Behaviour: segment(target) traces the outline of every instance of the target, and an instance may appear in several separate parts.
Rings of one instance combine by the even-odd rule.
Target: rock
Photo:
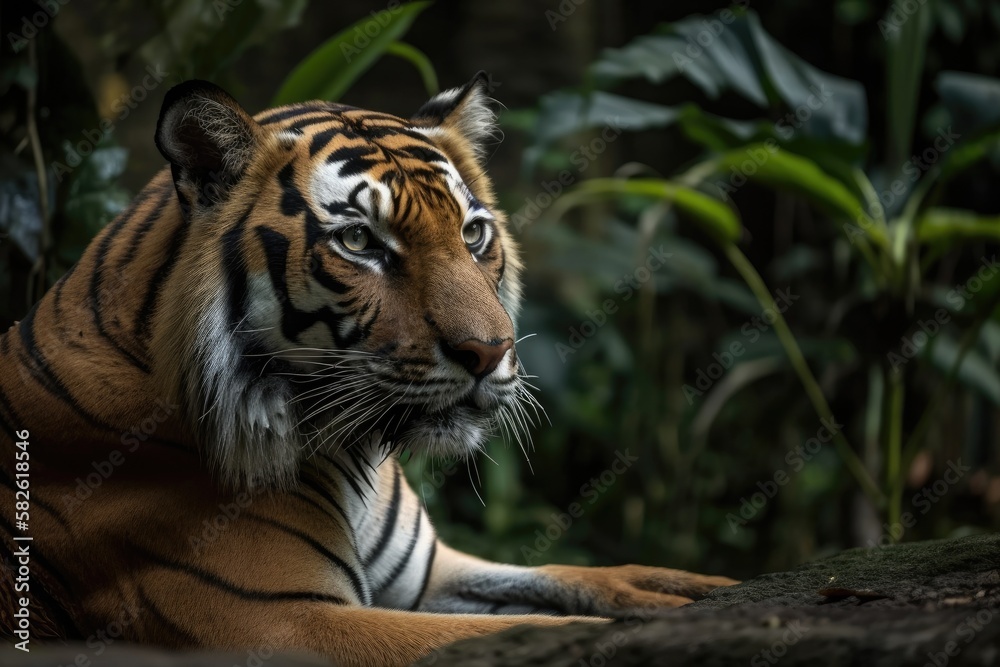
[[[1000,534],[850,551],[784,572],[762,575],[731,588],[719,589],[702,600],[683,608],[628,615],[610,624],[578,624],[555,628],[518,627],[497,635],[455,643],[417,663],[421,667],[517,667],[539,665],[550,667],[628,667],[655,665],[711,667],[725,665],[796,667],[822,665],[928,666],[993,665],[1000,663]],[[325,662],[285,653],[268,657],[239,653],[173,653],[120,644],[103,645],[100,655],[84,644],[33,647],[29,655],[8,647],[0,648],[0,665],[36,667],[72,666],[83,655],[88,667],[228,667],[235,665],[278,667],[315,667]]]
[[[993,665],[1000,661],[1000,534],[870,549],[856,549],[785,572],[762,575],[734,587],[717,590],[703,600],[679,609],[629,616],[607,625],[580,624],[556,628],[519,627],[498,635],[456,643],[417,663],[420,667],[497,667],[539,665],[555,667],[628,667],[642,665],[698,666],[735,665],[794,667],[798,665],[930,665]]]

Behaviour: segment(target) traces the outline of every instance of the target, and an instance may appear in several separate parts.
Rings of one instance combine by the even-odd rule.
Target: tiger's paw
[[[681,606],[702,598],[717,587],[734,585],[740,582],[723,576],[703,575],[680,570],[633,565],[610,567],[586,567],[550,565],[538,568],[544,573],[556,579],[562,584],[585,594],[587,609],[573,609],[571,613],[603,615],[634,609],[668,608]]]

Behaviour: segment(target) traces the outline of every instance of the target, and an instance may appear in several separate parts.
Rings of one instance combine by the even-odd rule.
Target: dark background
[[[1000,331],[993,285],[977,294],[973,315],[960,314],[893,379],[889,357],[934,309],[932,297],[964,283],[997,249],[996,234],[975,235],[913,256],[923,275],[918,287],[878,291],[836,217],[798,194],[752,181],[732,197],[743,226],[740,247],[773,291],[782,287],[800,297],[785,315],[842,430],[882,492],[903,499],[896,513],[868,501],[831,444],[826,444],[797,471],[785,456],[817,434],[821,422],[772,331],[692,402],[684,394],[740,333],[763,310],[708,233],[676,211],[652,212],[637,200],[595,204],[553,219],[551,209],[516,233],[525,251],[527,299],[519,348],[551,421],[535,429],[530,469],[517,447],[496,443],[474,469],[413,458],[408,472],[437,518],[441,533],[457,547],[510,562],[649,563],[743,576],[784,567],[851,546],[965,534],[1000,526],[1000,458],[997,451]],[[40,9],[32,2],[4,2],[0,31],[4,35],[0,87],[0,326],[4,329],[71,265],[87,242],[163,164],[151,138],[160,103],[169,85],[191,77],[208,78],[227,88],[251,113],[266,108],[293,67],[333,34],[385,6],[379,2],[258,2],[263,20],[238,28],[228,22],[248,0],[217,17],[218,2],[69,1],[16,53],[9,36]],[[546,96],[585,87],[590,64],[641,35],[696,14],[716,21],[726,2],[465,2],[438,0],[418,17],[403,39],[427,55],[443,88],[462,84],[480,69],[489,72],[506,139],[492,152],[489,167],[507,211],[517,214],[568,166],[571,154],[601,134],[599,126],[543,142]],[[847,163],[869,174],[876,188],[892,180],[894,158],[887,135],[898,123],[889,104],[894,76],[880,22],[899,8],[882,2],[781,0],[750,5],[765,32],[796,56],[827,73],[860,82],[868,110],[862,143],[843,148]],[[911,101],[913,153],[930,147],[939,128],[964,118],[941,102],[940,74],[951,70],[995,77],[1000,59],[1000,2],[927,3],[926,36],[903,58],[919,64],[919,91]],[[575,182],[634,169],[669,178],[714,151],[674,125],[625,131],[574,177]],[[730,89],[713,96],[683,77],[658,82],[636,77],[613,86],[616,94],[674,108],[689,102],[722,117],[771,123],[788,112],[780,104],[754,105]],[[340,102],[408,116],[429,95],[411,63],[387,55],[356,80]],[[994,144],[985,144],[987,156],[940,192],[940,203],[986,216],[1000,214]],[[59,181],[51,167],[105,117],[115,128],[88,161]],[[627,301],[614,286],[664,243],[674,259]],[[556,345],[569,345],[588,315],[610,298],[617,312],[563,362]],[[152,63],[169,72],[122,120],[112,102],[141,81]],[[51,188],[42,208],[28,116],[34,114]],[[972,352],[951,381],[945,344],[970,332]],[[897,471],[891,464],[892,422],[905,438],[922,432]],[[49,235],[39,272],[31,273],[37,255],[14,238],[38,238],[45,219]],[[997,114],[1000,87],[984,79],[979,115]],[[976,128],[955,125],[964,138],[988,136],[995,119],[976,117]],[[940,494],[934,486],[957,461],[970,469]],[[767,487],[777,490],[758,508],[740,508]],[[620,474],[611,465],[626,450],[636,461]],[[885,396],[895,381],[903,398],[896,412]],[[913,526],[892,529],[899,511],[911,513]],[[552,29],[552,13],[572,7]],[[780,470],[788,482],[771,486]]]

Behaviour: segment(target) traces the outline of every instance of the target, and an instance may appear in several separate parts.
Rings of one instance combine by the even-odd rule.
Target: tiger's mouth
[[[423,449],[433,455],[447,457],[462,457],[481,449],[496,429],[498,406],[484,407],[477,402],[474,392],[469,392],[454,403],[444,406],[439,403],[407,406],[393,409],[401,414],[396,420],[391,414],[386,416],[389,424],[395,423],[395,427],[383,431],[383,437],[402,449]]]
[[[409,382],[389,377],[378,368],[362,367],[352,363],[338,369],[339,376],[324,372],[300,377],[296,387],[299,393],[300,417],[307,448],[312,451],[335,450],[376,443],[382,452],[409,450],[425,452],[433,456],[462,458],[483,450],[492,436],[499,436],[524,448],[531,441],[527,431],[543,411],[521,382],[519,375],[498,381],[464,379],[447,381],[450,386],[441,386],[442,382]]]
[[[461,458],[482,449],[491,435],[497,433],[503,401],[477,399],[476,391],[469,391],[453,402],[443,405],[440,396],[429,402],[405,402],[387,397],[338,406],[305,408],[313,414],[308,436],[311,449],[346,448],[364,443],[377,443],[382,450],[422,450],[434,456]]]

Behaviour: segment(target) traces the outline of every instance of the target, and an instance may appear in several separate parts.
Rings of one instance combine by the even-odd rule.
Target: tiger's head
[[[520,295],[518,254],[483,167],[486,144],[497,134],[482,73],[465,86],[437,94],[409,119],[323,102],[289,105],[251,116],[223,90],[204,82],[183,83],[167,93],[156,131],[156,145],[169,162],[187,237],[154,334],[154,349],[170,385],[184,404],[194,433],[226,482],[287,485],[309,454],[365,443],[383,448],[424,448],[436,455],[463,456],[482,447],[490,433],[523,423],[528,400],[515,347],[515,321]]]

